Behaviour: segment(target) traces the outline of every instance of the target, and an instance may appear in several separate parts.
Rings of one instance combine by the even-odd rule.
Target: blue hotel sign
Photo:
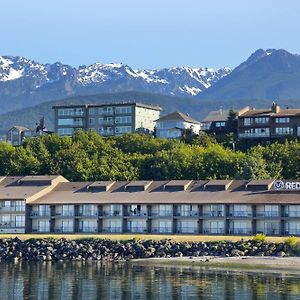
[[[285,181],[285,182],[281,180],[276,180],[273,185],[274,189],[279,191],[284,190],[299,190],[300,192],[300,182],[296,181]]]

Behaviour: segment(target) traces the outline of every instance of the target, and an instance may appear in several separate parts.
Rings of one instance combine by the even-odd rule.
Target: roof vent
[[[231,185],[233,181],[234,180],[211,180],[208,182],[203,186],[204,190],[215,191],[219,191],[226,190],[224,191],[228,190]]]
[[[166,191],[178,191],[183,190],[183,191],[187,190],[190,185],[191,185],[192,181],[193,180],[171,180],[163,186],[163,189]]]
[[[138,191],[146,191],[152,183],[154,181],[131,181],[124,187],[125,191],[133,191],[131,192]]]
[[[112,186],[114,185],[115,181],[97,181],[87,186],[87,190],[96,191],[109,191]]]

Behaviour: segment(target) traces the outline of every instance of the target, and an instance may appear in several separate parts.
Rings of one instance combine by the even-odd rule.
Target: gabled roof
[[[209,112],[209,114],[201,121],[204,122],[214,122],[227,121],[229,113],[229,110],[216,110],[218,111],[213,111]]]
[[[176,112],[171,113],[162,117],[157,120],[156,121],[156,122],[161,121],[174,121],[172,120],[178,121],[182,121],[196,124],[200,124],[201,123],[197,121],[192,118],[188,115],[181,112],[176,111]]]
[[[9,131],[13,129],[16,129],[21,132],[22,131],[27,131],[31,130],[27,128],[22,126],[14,126],[10,128]]]

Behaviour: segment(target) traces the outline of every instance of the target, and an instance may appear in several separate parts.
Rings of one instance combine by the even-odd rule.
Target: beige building
[[[112,181],[88,182],[69,182],[61,176],[27,176],[23,177],[0,177],[0,233],[124,233],[181,234],[250,235],[260,233],[271,235],[300,235],[300,182],[289,180],[282,181],[266,180],[259,181],[229,180],[209,180],[197,181],[189,180],[116,182]]]
[[[93,130],[104,136],[116,136],[121,135],[124,133],[132,133],[138,131],[148,133],[152,133],[154,129],[155,123],[154,121],[159,118],[161,109],[159,106],[155,106],[134,102],[125,102],[124,103],[94,104],[55,106],[53,107],[55,115],[55,132],[62,136],[71,136],[77,129],[89,130]]]

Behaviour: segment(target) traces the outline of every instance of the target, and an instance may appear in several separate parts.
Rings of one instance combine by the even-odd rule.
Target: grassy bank
[[[248,240],[253,238],[253,236],[225,236],[203,235],[149,235],[143,234],[139,235],[133,234],[54,234],[0,234],[1,239],[18,237],[23,240],[34,238],[36,239],[45,238],[64,238],[72,240],[73,239],[85,239],[89,238],[108,239],[121,241],[128,240],[136,239],[145,240],[154,240],[171,239],[178,242],[195,242],[224,241],[240,241],[241,239]],[[286,241],[286,237],[267,237],[266,241],[271,242],[275,242],[277,243]],[[300,242],[300,238],[297,238],[298,242]]]

